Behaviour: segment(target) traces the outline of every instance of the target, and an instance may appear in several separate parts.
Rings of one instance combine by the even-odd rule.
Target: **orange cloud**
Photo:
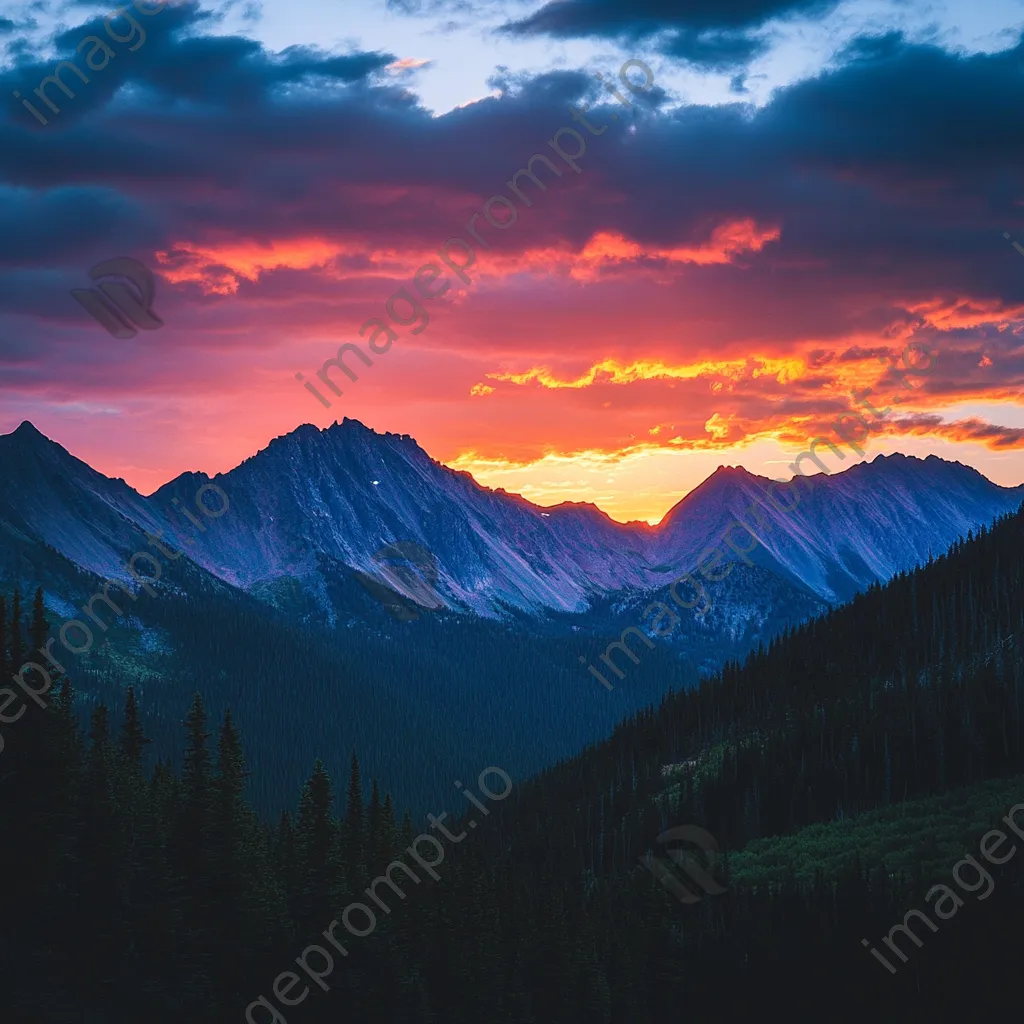
[[[942,330],[974,328],[996,324],[1003,330],[1012,322],[1024,319],[1024,305],[1008,306],[997,299],[949,298],[938,298],[921,303],[907,303],[906,308],[927,323]]]
[[[779,240],[782,231],[777,227],[759,228],[752,219],[725,222],[715,228],[708,243],[697,247],[643,248],[616,232],[597,232],[580,253],[580,259],[586,262],[613,261],[621,262],[645,258],[700,265],[725,264],[741,252],[758,252],[769,242]]]
[[[339,254],[338,246],[318,238],[272,241],[268,243],[234,242],[221,245],[198,245],[187,242],[177,243],[173,250],[156,252],[156,258],[163,265],[162,274],[170,283],[193,282],[199,284],[204,294],[236,294],[240,277],[254,282],[262,272],[277,268],[308,269],[325,266]]]
[[[753,357],[749,359],[718,362],[708,361],[672,366],[660,361],[635,361],[626,365],[613,358],[605,359],[593,365],[583,375],[568,379],[559,378],[546,366],[535,367],[519,373],[501,372],[487,373],[488,378],[522,386],[534,382],[546,389],[587,388],[597,383],[619,385],[649,380],[695,379],[700,377],[718,375],[738,380],[748,375],[753,378],[765,375],[774,376],[781,384],[801,376],[805,365],[800,360]]]
[[[318,236],[275,239],[267,242],[249,240],[214,243],[177,242],[171,249],[155,253],[165,279],[171,283],[196,282],[204,294],[236,295],[241,278],[255,283],[264,272],[280,269],[317,271],[341,279],[383,275],[406,278],[425,262],[436,261],[436,251],[419,243],[407,248],[383,247],[360,238],[330,239]],[[477,275],[501,278],[530,271],[548,276],[557,268],[575,280],[593,280],[612,269],[656,263],[705,265],[729,263],[737,253],[757,251],[780,236],[779,228],[760,228],[750,219],[718,225],[704,246],[662,249],[644,248],[615,232],[596,232],[578,253],[567,246],[532,248],[519,253],[496,253],[477,249]],[[391,206],[406,200],[439,202],[442,198],[408,186],[351,186],[342,189],[349,199],[361,205]],[[346,263],[343,270],[334,266],[341,260],[358,261],[362,267]]]
[[[608,273],[628,269],[651,273],[658,279],[659,264],[701,266],[730,263],[741,253],[761,251],[768,242],[779,240],[782,231],[777,227],[759,228],[752,219],[725,222],[714,229],[708,242],[698,246],[659,248],[642,246],[617,231],[596,231],[577,253],[567,246],[534,247],[516,255],[498,256],[493,254],[485,261],[493,272],[510,273],[527,270],[550,273],[553,268],[560,268],[574,281],[593,281]]]
[[[312,271],[335,281],[353,280],[370,277],[408,278],[422,264],[437,258],[430,250],[409,251],[375,246],[355,237],[336,242],[321,238],[297,238],[263,243],[248,241],[240,243],[199,245],[189,242],[176,243],[172,250],[155,253],[162,266],[162,274],[170,283],[197,282],[204,294],[236,295],[241,278],[255,283],[263,273],[281,269]]]
[[[924,414],[887,420],[885,424],[885,434],[899,436],[940,437],[953,442],[978,443],[992,450],[1024,448],[1024,428],[1007,427],[986,422],[976,417],[972,417],[948,422],[943,421],[939,415]]]

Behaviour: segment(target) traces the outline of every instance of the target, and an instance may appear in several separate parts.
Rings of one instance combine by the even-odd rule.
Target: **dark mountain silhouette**
[[[373,556],[382,546],[397,541],[415,541],[436,555],[440,573],[435,589],[449,609],[500,618],[518,612],[540,617],[550,612],[584,613],[605,594],[664,588],[681,572],[695,568],[701,554],[753,501],[764,501],[769,479],[724,466],[671,509],[660,526],[616,523],[592,505],[567,503],[543,509],[518,496],[488,489],[431,459],[408,435],[381,434],[348,419],[325,430],[303,425],[212,482],[229,496],[230,512],[203,534],[186,519],[182,509],[205,522],[194,506],[197,491],[212,480],[199,472],[183,474],[148,498],[97,473],[26,423],[0,440],[0,526],[45,543],[85,570],[127,581],[124,550],[144,530],[162,529],[177,549],[188,540],[188,557],[216,578],[274,602],[301,592],[309,613],[334,625],[341,610],[332,595],[337,580],[354,571],[391,587]],[[763,514],[771,524],[750,560],[824,601],[837,601],[945,550],[955,539],[1021,504],[1024,487],[1002,488],[961,463],[899,456],[881,457],[833,476],[817,475],[796,510],[786,515],[767,506]]]

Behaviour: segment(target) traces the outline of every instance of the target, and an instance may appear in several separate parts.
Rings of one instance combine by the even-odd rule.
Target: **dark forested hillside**
[[[274,997],[273,983],[353,900],[411,842],[413,826],[352,762],[345,801],[336,799],[337,782],[316,762],[290,816],[263,822],[245,804],[243,739],[230,716],[209,720],[198,696],[183,720],[181,770],[144,768],[146,740],[132,691],[113,734],[105,706],[76,728],[70,683],[62,679],[60,699],[6,727],[0,766],[6,926],[0,934],[0,983],[19,1021],[242,1021],[256,997],[267,997],[249,1020],[472,1024],[617,1024],[773,1012],[795,1019],[956,1020],[990,1011],[1010,994],[1024,906],[1020,856],[992,871],[995,889],[983,903],[973,897],[909,954],[894,976],[872,958],[860,940],[880,941],[934,883],[948,883],[956,857],[977,852],[981,832],[1024,798],[1021,702],[1024,697],[1024,515],[1018,512],[956,545],[948,554],[786,634],[693,689],[679,691],[622,724],[609,739],[529,780],[514,775],[513,792],[470,831],[465,819],[447,828],[467,833],[438,869],[439,879],[407,888],[366,939],[346,935],[326,992],[310,981],[308,996],[295,1006]],[[637,863],[662,830],[692,824],[711,831],[723,849],[726,892],[684,906]],[[22,609],[0,642],[8,667],[46,632],[45,615],[38,600],[34,614]],[[453,788],[447,809],[467,807]],[[931,838],[922,823],[932,819],[943,825]]]
[[[113,721],[120,717],[126,685],[135,686],[144,724],[156,754],[180,765],[180,712],[199,688],[214,719],[230,708],[246,739],[252,771],[247,791],[261,812],[275,816],[288,806],[318,755],[332,774],[344,773],[354,748],[365,755],[365,766],[407,806],[430,809],[451,790],[452,779],[488,763],[500,763],[520,777],[576,752],[610,731],[623,715],[656,700],[668,687],[692,684],[699,676],[692,661],[663,645],[647,653],[628,686],[608,695],[578,664],[581,651],[591,657],[607,643],[562,624],[539,635],[516,621],[508,624],[445,613],[425,613],[416,621],[395,621],[363,593],[359,616],[333,630],[306,627],[242,593],[174,592],[173,581],[154,598],[140,597],[129,618],[116,619],[100,604],[111,626],[85,658],[54,649],[75,683],[76,707],[86,720],[98,701],[109,705]],[[99,584],[93,582],[68,595],[80,607]],[[0,735],[15,743],[20,724],[0,725]],[[717,654],[717,646],[704,642],[704,658]],[[50,611],[51,636],[62,621]],[[6,591],[9,618],[13,586]]]
[[[735,590],[703,622],[690,615],[674,636],[643,652],[642,666],[630,669],[628,683],[607,694],[579,663],[581,654],[592,660],[631,623],[643,622],[642,609],[664,592],[605,598],[585,615],[554,614],[542,620],[514,614],[506,623],[443,611],[424,613],[414,621],[397,621],[339,568],[332,599],[347,615],[333,630],[302,622],[301,609],[273,607],[209,577],[181,557],[154,586],[156,598],[142,594],[120,619],[99,603],[107,627],[86,657],[67,656],[63,663],[74,679],[79,711],[86,717],[99,700],[119,716],[127,684],[136,687],[143,721],[157,755],[179,764],[179,711],[199,687],[214,718],[230,708],[245,737],[253,774],[247,791],[260,811],[274,816],[289,804],[317,755],[331,774],[344,773],[353,748],[365,753],[365,766],[406,805],[428,808],[450,791],[452,780],[481,763],[499,762],[519,777],[541,769],[607,735],[624,716],[658,700],[666,690],[694,684],[700,673],[825,606],[795,591],[763,569],[740,566],[729,580],[717,585],[716,598]],[[42,586],[49,603],[70,616],[103,586],[101,579],[73,568],[58,553],[37,546],[0,568],[0,595],[12,600],[15,583],[3,580],[4,569],[27,587]],[[52,636],[65,618],[48,606]],[[16,728],[0,724],[0,736]]]

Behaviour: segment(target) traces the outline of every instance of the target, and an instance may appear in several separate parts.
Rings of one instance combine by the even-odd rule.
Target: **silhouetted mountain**
[[[488,489],[431,459],[408,435],[379,434],[349,419],[323,431],[304,424],[224,475],[184,474],[147,498],[97,473],[26,424],[0,440],[0,485],[17,477],[19,487],[7,486],[0,519],[96,574],[128,580],[122,552],[136,525],[150,531],[161,529],[212,575],[277,604],[295,600],[297,580],[306,612],[334,624],[345,603],[337,594],[338,580],[350,580],[352,571],[401,590],[401,585],[385,578],[373,555],[387,543],[410,540],[427,548],[438,560],[437,592],[451,609],[499,618],[510,613],[585,612],[605,594],[666,587],[680,572],[694,568],[704,550],[717,544],[732,520],[760,500],[762,528],[752,522],[760,542],[749,559],[819,598],[834,602],[946,549],[957,538],[1021,504],[1024,487],[1000,488],[969,467],[935,458],[881,457],[834,476],[818,475],[796,485],[803,500],[790,514],[774,510],[765,496],[770,480],[724,466],[670,510],[661,525],[617,524],[593,506],[568,503],[544,509],[518,496]],[[211,481],[229,495],[230,512],[203,534],[186,522],[180,509],[194,509],[196,491]],[[220,499],[210,493],[207,504],[216,511]]]

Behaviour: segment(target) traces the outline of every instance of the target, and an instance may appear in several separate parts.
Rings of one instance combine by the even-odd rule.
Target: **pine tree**
[[[216,812],[225,833],[233,832],[232,840],[238,839],[240,832],[236,827],[243,821],[245,807],[244,792],[245,781],[248,775],[245,766],[245,759],[239,734],[233,723],[231,712],[226,710],[218,738],[218,755],[216,779],[214,785]]]
[[[58,775],[62,780],[63,799],[61,805],[61,810],[70,811],[75,801],[81,768],[82,748],[78,719],[75,710],[75,699],[73,685],[69,677],[64,676],[61,681],[53,702],[53,713],[50,719],[51,727],[51,742],[59,764]]]
[[[46,738],[45,742],[46,756],[39,772],[49,778],[45,807],[39,807],[45,818],[39,823],[45,834],[48,876],[43,883],[50,897],[48,913],[41,916],[40,925],[44,934],[56,939],[57,948],[63,947],[66,956],[74,957],[75,941],[68,927],[68,912],[79,898],[82,854],[79,826],[84,772],[84,746],[75,710],[74,693],[70,679],[64,676],[45,717]]]
[[[282,814],[272,843],[271,854],[275,874],[281,879],[287,902],[287,923],[283,926],[281,940],[288,941],[294,936],[295,930],[291,922],[295,922],[305,913],[300,896],[302,892],[302,873],[295,830],[290,814],[285,810]]]
[[[151,740],[144,734],[134,688],[130,686],[126,689],[124,713],[113,758],[113,796],[122,849],[121,884],[129,932],[134,937],[118,964],[120,973],[117,984],[130,987],[148,953],[171,955],[174,946],[166,938],[174,932],[178,909],[168,905],[168,898],[173,892],[166,859],[166,825],[160,819],[151,784],[146,779],[144,769],[144,751]],[[160,939],[151,945],[158,919]]]
[[[209,734],[205,731],[206,717],[205,705],[200,694],[196,692],[185,722],[187,736],[181,782],[182,818],[182,838],[191,845],[193,859],[198,863],[206,844],[206,832],[209,821],[211,801],[211,772],[210,757],[207,745]]]
[[[365,876],[365,855],[364,814],[361,775],[357,756],[354,752],[352,756],[343,834],[344,838],[343,859],[346,875],[351,889],[359,889]]]
[[[12,673],[17,673],[24,660],[24,653],[22,643],[22,625],[21,618],[22,614],[20,589],[16,586],[14,591],[11,617],[10,664]]]
[[[399,839],[391,794],[386,792],[382,812],[382,844],[385,856],[389,861],[398,848]]]
[[[42,588],[37,588],[34,597],[32,611],[32,617],[29,634],[32,649],[42,651],[45,646],[49,629],[49,625],[46,619],[43,593]]]
[[[304,905],[303,914],[305,923],[310,926],[331,907],[339,880],[336,860],[337,826],[331,812],[333,802],[332,785],[322,763],[318,758],[309,780],[305,784],[300,802],[296,833],[298,850],[303,880]]]
[[[113,793],[128,858],[133,861],[126,870],[130,874],[134,869],[134,859],[140,844],[144,842],[145,823],[143,819],[148,811],[148,793],[143,768],[144,749],[150,742],[142,730],[134,689],[130,685],[126,692],[124,715],[119,735],[113,770]]]
[[[81,881],[78,911],[81,926],[89,922],[90,941],[83,950],[83,970],[100,989],[117,968],[117,959],[124,926],[119,888],[120,877],[118,832],[112,790],[113,750],[110,742],[108,709],[102,703],[94,709],[91,718],[81,800]]]
[[[216,776],[213,782],[213,800],[211,830],[211,852],[215,885],[225,907],[229,907],[236,899],[242,887],[246,846],[252,839],[251,833],[254,825],[244,798],[244,788],[247,775],[240,737],[233,723],[230,710],[225,713],[218,739],[218,752]]]
[[[177,820],[180,804],[180,784],[167,761],[161,758],[155,764],[149,785],[149,798],[158,820],[164,823],[166,836],[169,837],[173,829],[171,824]]]
[[[14,669],[8,670],[9,661],[7,651],[7,607],[5,598],[0,594],[0,678],[7,680]]]
[[[134,776],[142,779],[145,747],[152,741],[145,736],[141,723],[134,687],[128,686],[126,693],[125,711],[119,738],[119,752],[124,766]]]
[[[200,694],[196,693],[185,721],[186,741],[178,803],[179,808],[174,846],[176,852],[175,863],[189,897],[186,909],[186,921],[193,930],[195,947],[192,957],[204,957],[202,950],[215,923],[214,898],[211,881],[210,829],[213,797],[210,758],[207,741],[205,705]]]
[[[172,950],[177,954],[174,938],[185,916],[184,896],[177,865],[175,842],[181,803],[180,784],[165,759],[157,759],[147,789],[148,824],[150,829],[152,862],[152,883],[157,892],[163,894],[159,909],[164,919],[162,932],[154,926],[148,933],[159,940],[155,945],[170,954]]]
[[[65,766],[60,763],[52,728],[53,722],[46,703],[56,695],[51,693],[39,698],[45,707],[41,708],[32,700],[26,699],[26,710],[20,717],[16,739],[16,763],[20,762],[33,781],[33,791],[24,809],[25,816],[21,831],[20,846],[25,857],[28,876],[25,880],[29,888],[44,886],[53,866],[56,820],[62,798],[61,791],[67,781],[62,772]],[[29,636],[33,644],[44,643],[47,629],[41,588],[36,590]],[[20,629],[11,632],[20,652],[21,634]],[[20,597],[16,590],[16,607],[20,615]],[[21,650],[17,666],[21,665],[20,657],[27,653]]]
[[[367,853],[366,870],[372,876],[385,860],[389,849],[384,845],[383,822],[383,808],[380,801],[378,784],[375,777],[372,782],[371,796],[367,818]]]
[[[84,795],[86,799],[97,812],[108,818],[111,806],[110,799],[111,772],[113,759],[109,733],[109,716],[107,706],[100,703],[91,714],[85,781],[86,791]]]
[[[258,853],[263,847],[255,818],[245,801],[244,790],[247,774],[241,739],[228,710],[225,714],[218,736],[217,768],[213,783],[213,799],[210,832],[210,878],[214,904],[213,911],[215,941],[222,951],[224,975],[229,987],[241,983],[247,953],[259,948],[270,938],[270,909],[260,884],[260,869],[267,869]]]

